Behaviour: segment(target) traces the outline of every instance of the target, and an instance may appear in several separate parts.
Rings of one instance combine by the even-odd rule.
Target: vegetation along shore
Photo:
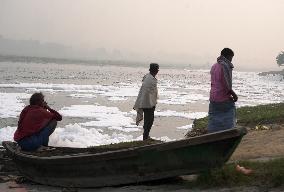
[[[240,144],[228,163],[221,169],[212,170],[200,174],[195,180],[188,182],[188,185],[192,187],[204,188],[221,187],[252,186],[259,186],[266,189],[271,188],[284,188],[284,107],[284,103],[279,103],[277,104],[262,105],[251,107],[244,107],[237,109],[237,126],[243,126],[247,128],[248,132],[244,137]],[[192,130],[186,135],[189,137],[197,136],[206,133],[206,129],[208,120],[208,116],[194,121],[194,125]],[[245,167],[248,167],[254,171],[249,175],[245,175],[236,171],[236,164],[240,164]]]

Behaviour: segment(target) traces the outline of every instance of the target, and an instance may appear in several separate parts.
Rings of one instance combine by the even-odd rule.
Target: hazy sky
[[[55,42],[80,48],[89,49],[104,47],[108,50],[117,49],[131,58],[141,59],[162,62],[170,62],[200,64],[209,64],[213,63],[223,47],[231,47],[235,53],[233,62],[237,69],[249,68],[266,69],[279,69],[274,59],[280,51],[284,49],[284,0],[173,0],[17,0],[0,0],[0,32],[4,37],[16,39],[31,39],[46,42]]]

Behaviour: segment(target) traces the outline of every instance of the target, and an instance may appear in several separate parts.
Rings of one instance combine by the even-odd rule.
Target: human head
[[[232,61],[233,55],[234,57],[234,52],[229,48],[225,48],[221,51],[221,55],[223,56],[230,61]]]
[[[149,70],[151,74],[156,75],[158,73],[159,69],[159,65],[156,63],[151,63],[150,66]]]
[[[36,93],[34,93],[30,98],[30,105],[37,105],[42,106],[42,105],[44,101],[44,95],[40,92]]]

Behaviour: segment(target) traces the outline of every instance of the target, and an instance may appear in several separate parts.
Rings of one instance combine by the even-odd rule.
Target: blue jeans
[[[235,103],[232,101],[229,101],[225,102],[210,102],[209,107],[209,112],[208,131],[209,133],[224,130],[234,128],[236,124],[236,110]]]
[[[57,123],[57,121],[55,120],[51,120],[46,126],[39,131],[39,132],[27,137],[25,137],[19,141],[17,142],[21,148],[22,150],[29,151],[33,151],[37,149],[41,146],[48,146],[49,138],[49,137],[54,131],[56,127]]]

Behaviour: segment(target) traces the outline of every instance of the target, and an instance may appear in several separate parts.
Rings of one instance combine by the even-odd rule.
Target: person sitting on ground
[[[144,121],[143,130],[144,128],[143,136],[143,140],[146,140],[151,139],[149,136],[150,131],[154,121],[154,113],[157,102],[158,94],[157,85],[157,81],[156,76],[159,71],[159,65],[156,63],[151,63],[149,69],[150,73],[146,74],[143,78],[142,82],[143,82],[133,109],[137,111],[136,124],[137,126],[142,119],[143,121],[143,111],[144,113]]]
[[[14,139],[18,144],[22,150],[29,151],[33,151],[43,149],[48,149],[49,136],[53,133],[57,125],[57,121],[62,121],[62,116],[58,112],[50,108],[44,100],[44,95],[40,92],[38,93],[34,93],[30,98],[30,105],[26,106],[22,111],[19,118],[18,125],[17,129],[14,134]]]

